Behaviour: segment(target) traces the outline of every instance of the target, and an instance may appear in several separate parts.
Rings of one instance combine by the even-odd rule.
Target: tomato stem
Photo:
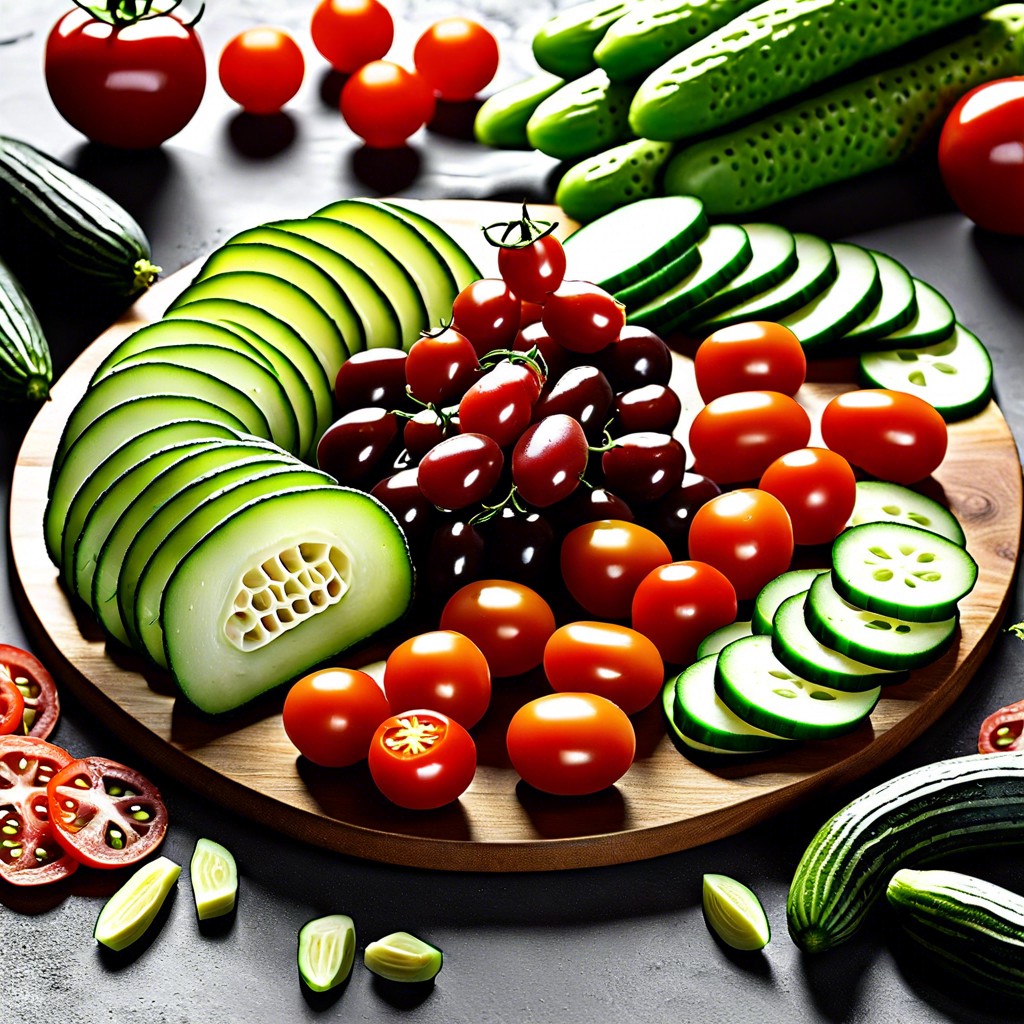
[[[525,200],[522,205],[522,213],[519,220],[495,223],[482,228],[486,240],[492,245],[498,248],[517,249],[527,248],[553,232],[559,226],[557,221],[535,221],[529,216]],[[492,237],[492,232],[502,229],[501,238]],[[511,241],[510,238],[518,230],[519,238]]]
[[[166,3],[156,4],[156,0],[106,0],[102,3],[90,3],[85,0],[73,0],[76,6],[90,14],[94,19],[105,22],[117,28],[129,26],[141,21],[169,15],[180,7],[184,0],[166,0]],[[182,22],[187,27],[192,27],[199,21],[205,10],[204,2],[191,20]]]

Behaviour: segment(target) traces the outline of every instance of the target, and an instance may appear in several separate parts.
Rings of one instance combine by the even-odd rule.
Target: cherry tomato
[[[480,721],[489,706],[491,694],[491,674],[484,654],[468,637],[450,630],[437,630],[416,635],[398,646],[387,659],[384,675],[384,690],[392,707],[420,707],[442,712],[469,730]]]
[[[493,677],[502,678],[521,674],[542,664],[544,645],[555,629],[555,619],[550,606],[537,592],[526,586],[508,580],[486,579],[468,584],[453,594],[444,607],[440,619],[440,628],[464,634],[483,651]]]
[[[504,463],[504,455],[496,442],[486,435],[475,433],[460,433],[439,443],[424,456],[419,465],[418,482],[422,494],[439,508],[452,510],[463,508],[483,500],[498,483]]]
[[[542,323],[552,338],[571,351],[589,354],[598,352],[617,340],[626,322],[625,306],[603,289],[591,283],[570,280],[563,282],[544,299],[542,314]]]
[[[414,552],[420,552],[430,540],[436,521],[436,507],[423,494],[419,484],[419,467],[411,467],[399,471],[381,480],[371,489],[370,494],[391,511],[401,528]]]
[[[437,601],[446,600],[462,587],[487,575],[483,570],[484,558],[484,539],[474,525],[464,519],[449,517],[448,521],[435,531],[428,549],[424,574],[425,580],[424,596],[432,604],[431,614],[435,614]]]
[[[747,391],[771,391],[793,396],[805,381],[807,363],[805,352],[795,334],[784,325],[763,321],[752,321],[732,325],[713,332],[699,346],[694,357],[694,369],[699,393],[706,403],[724,395]]]
[[[375,60],[358,68],[345,83],[340,98],[341,113],[350,128],[371,148],[393,148],[403,146],[408,138],[430,121],[435,112],[435,101],[431,90],[419,75],[389,61]]]
[[[946,119],[939,139],[938,162],[943,181],[951,197],[962,212],[979,226],[997,232],[1017,235],[1024,234],[1024,211],[1019,200],[1024,186],[1024,77],[1011,77],[981,84],[962,96]]]
[[[554,556],[556,552],[555,533],[546,515],[535,512],[524,513],[513,505],[506,505],[493,516],[482,521],[478,527],[484,542],[484,571],[478,575],[516,582],[543,592],[552,585],[556,562]]]
[[[245,30],[234,37],[225,47],[221,54],[218,67],[220,81],[227,95],[249,113],[263,115],[276,113],[296,95],[303,81],[305,66],[302,51],[294,39],[287,33],[277,28],[263,26]]]
[[[661,657],[667,662],[682,666],[690,664],[695,658],[698,645],[713,630],[735,621],[738,607],[736,591],[729,579],[715,567],[700,561],[689,560],[673,562],[656,568],[641,581],[634,596],[631,612],[633,628],[652,640]]]
[[[406,398],[406,379],[405,372],[407,353],[403,350],[376,348],[354,353],[342,363],[335,380],[335,395],[339,412],[343,413],[367,406],[373,406],[394,409],[404,406]]]
[[[435,335],[424,335],[414,342],[409,350],[405,368],[407,383],[414,397],[422,402],[440,406],[459,399],[479,375],[480,367],[476,351],[470,341],[458,331],[450,327]]]
[[[609,418],[614,396],[608,380],[600,370],[591,365],[579,365],[567,369],[538,400],[533,411],[535,420],[557,413],[565,413],[580,422],[588,439],[595,442],[602,437]]]
[[[637,325],[628,324],[620,331],[617,341],[600,352],[597,357],[601,367],[616,391],[626,391],[652,384],[665,386],[669,385],[673,364],[671,350],[660,337],[648,329]]]
[[[70,762],[51,778],[47,786],[48,814],[58,841],[75,859],[88,866],[98,868],[118,868],[135,863],[155,850],[162,843],[167,827],[167,811],[156,787],[140,773],[126,766],[102,757],[88,757]]]
[[[615,400],[615,410],[618,433],[654,432],[671,433],[678,424],[682,409],[681,400],[675,391],[665,385],[650,384],[619,393]]]
[[[556,692],[587,692],[602,696],[616,704],[629,716],[649,705],[660,692],[664,679],[664,665],[656,645],[643,634],[625,626],[596,621],[578,621],[560,627],[549,639],[544,652],[544,670],[550,684]]]
[[[202,46],[195,30],[170,13],[143,17],[129,24],[112,24],[77,6],[59,19],[47,38],[44,57],[45,79],[52,101],[65,120],[93,141],[120,148],[138,149],[156,147],[186,127],[198,108],[206,87],[206,64]],[[130,5],[107,5],[120,8]]]
[[[785,507],[792,522],[795,543],[799,545],[829,544],[844,528],[852,513],[856,496],[856,481],[854,473],[846,459],[826,448],[809,447],[792,451],[775,460],[765,471],[759,483],[759,488],[777,497]]]
[[[521,319],[520,328],[512,343],[513,351],[530,352],[536,348],[545,365],[547,382],[557,382],[570,367],[570,353],[552,338],[538,317],[537,321],[529,324]]]
[[[480,278],[466,286],[454,299],[452,311],[454,326],[470,340],[478,356],[482,356],[492,350],[509,348],[515,339],[521,325],[521,302],[511,291],[505,281],[494,278]]]
[[[685,471],[686,453],[681,443],[669,434],[645,431],[622,435],[616,439],[614,446],[603,453],[601,463],[606,486],[629,502],[654,502],[681,484]]]
[[[522,300],[520,306],[521,327],[525,327],[540,323],[542,314],[542,305],[538,302],[533,302]]]
[[[579,422],[568,415],[560,414],[546,417],[528,428],[517,442],[512,455],[512,477],[517,490],[525,501],[537,507],[544,508],[566,498],[576,490],[587,467],[588,457],[587,439]]]
[[[25,703],[22,692],[9,675],[0,673],[0,735],[23,731]]]
[[[528,702],[513,715],[506,736],[507,751],[514,768],[525,782],[537,789],[555,795],[587,795],[614,785],[629,768],[635,755],[636,740],[633,726],[625,712],[613,702],[596,694],[572,692],[547,695]]]
[[[310,26],[311,38],[318,51],[336,71],[346,74],[354,72],[364,65],[384,57],[393,42],[394,26],[391,14],[379,0],[321,0],[313,13]]]
[[[792,524],[784,506],[775,496],[755,488],[744,488],[724,493],[708,501],[695,512],[690,528],[689,551],[691,559],[709,563],[726,576],[732,584],[740,600],[752,599],[768,581],[790,568],[794,547]]]
[[[363,482],[381,466],[398,434],[398,419],[394,413],[379,407],[366,407],[345,413],[323,433],[317,445],[316,458],[318,467],[333,476],[341,485]]]
[[[490,83],[496,73],[499,61],[498,45],[493,35],[482,25],[465,17],[449,17],[436,22],[421,35],[415,44],[413,56],[415,67],[441,98],[450,101],[469,100]]]
[[[609,619],[626,619],[629,615],[634,593],[641,580],[653,569],[673,559],[663,540],[651,531],[634,523],[620,520],[602,520],[583,524],[567,534],[562,543],[560,555],[561,570],[567,589],[580,606],[592,615]]]
[[[466,391],[459,404],[460,428],[464,431],[482,434],[494,439],[500,447],[505,447],[515,443],[531,421],[535,404],[539,395],[542,382],[538,371],[526,363],[507,360],[498,363]]]
[[[0,736],[0,826],[4,840],[0,847],[0,878],[14,885],[29,886],[59,881],[76,871],[80,863],[58,843],[50,820],[46,789],[51,779],[74,759],[63,749],[36,737],[11,734]]]
[[[577,488],[569,498],[553,507],[548,514],[554,524],[563,532],[567,532],[581,525],[595,521],[613,519],[633,522],[636,518],[630,507],[625,501],[603,487],[593,487],[586,486]]]
[[[811,425],[808,414],[794,399],[784,394],[768,391],[748,391],[732,393],[712,400],[698,412],[690,427],[689,442],[697,471],[721,484],[745,482],[758,479],[770,463],[786,452],[805,447],[810,439]]]
[[[861,389],[838,395],[828,403],[821,416],[821,434],[826,445],[857,467],[878,478],[902,484],[914,483],[928,476],[940,465],[945,455],[948,440],[946,422],[929,403],[914,395],[883,389]]]
[[[60,706],[56,685],[51,674],[33,654],[11,645],[0,644],[0,679],[8,677],[20,691],[24,705],[23,721],[18,732],[45,740],[55,728],[59,715]]]
[[[351,765],[367,757],[370,741],[380,723],[393,712],[384,693],[373,678],[365,672],[344,668],[327,668],[305,675],[292,685],[288,692],[282,710],[282,722],[288,738],[304,757],[315,764],[333,768]]]
[[[403,442],[411,457],[416,460],[420,460],[433,448],[442,441],[459,433],[458,419],[439,415],[433,408],[424,408],[405,421],[403,429]]]
[[[983,754],[1022,749],[1022,735],[1024,735],[1024,701],[1019,701],[1002,708],[985,718],[979,731],[978,750]]]
[[[476,770],[476,747],[468,731],[456,721],[441,713],[425,709],[412,710],[391,716],[381,723],[371,741],[368,759],[370,773],[378,788],[387,799],[405,809],[426,810],[441,807],[458,799],[471,783]]]
[[[566,256],[561,242],[551,234],[547,234],[526,245],[515,247],[504,246],[499,248],[497,258],[499,273],[514,294],[525,302],[544,304],[549,294],[555,291],[562,283],[566,267]]]
[[[721,493],[721,488],[715,483],[702,475],[694,473],[685,473],[679,486],[671,490],[656,502],[643,510],[643,525],[651,529],[664,540],[675,559],[686,559],[688,552],[688,538],[693,516],[704,503]]]

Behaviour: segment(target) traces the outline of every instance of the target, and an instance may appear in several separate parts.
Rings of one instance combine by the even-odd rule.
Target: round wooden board
[[[833,741],[798,745],[780,755],[725,764],[696,764],[681,755],[666,734],[657,703],[635,718],[639,751],[634,765],[614,788],[588,798],[549,798],[520,783],[504,752],[504,731],[511,712],[524,701],[545,691],[543,679],[529,678],[498,684],[491,710],[475,731],[481,763],[472,786],[456,805],[429,813],[402,812],[377,795],[364,765],[342,770],[320,770],[297,757],[280,724],[280,692],[222,721],[204,718],[175,696],[171,681],[121,649],[107,646],[94,619],[70,605],[45,550],[41,529],[52,457],[64,423],[98,362],[129,332],[157,317],[192,275],[188,268],[157,285],[83,353],[59,382],[27,434],[14,472],[10,517],[11,542],[20,605],[40,655],[87,706],[142,755],[211,798],[295,837],[357,856],[410,866],[473,871],[515,871],[565,869],[639,860],[699,845],[737,832],[786,808],[811,792],[852,780],[885,761],[931,724],[965,688],[991,646],[1004,613],[1018,553],[1022,503],[1021,466],[1009,428],[995,404],[971,419],[951,426],[949,452],[933,482],[963,523],[970,551],[981,566],[977,586],[963,603],[959,641],[940,661],[885,692],[869,722],[854,733]],[[445,201],[425,205],[478,257],[485,273],[493,273],[493,254],[480,244],[479,225],[514,216],[515,207],[497,203]],[[819,382],[805,385],[798,397],[812,412],[850,384]],[[690,360],[678,357],[676,379],[692,413],[697,407]]]

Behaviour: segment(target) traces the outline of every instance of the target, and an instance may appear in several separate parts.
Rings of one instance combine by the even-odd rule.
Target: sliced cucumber
[[[868,611],[851,604],[839,596],[833,588],[830,574],[817,578],[809,590],[805,606],[805,620],[812,635],[826,646],[858,661],[880,668],[897,671],[917,668],[930,663],[942,655],[954,640],[958,622],[957,616],[942,621],[922,623],[909,621]]]
[[[138,868],[104,905],[94,927],[94,938],[103,945],[114,951],[121,951],[140,939],[154,922],[167,897],[175,885],[180,874],[180,866],[162,855]]]
[[[880,686],[858,692],[847,692],[823,686],[802,678],[785,667],[773,653],[771,636],[755,635],[735,641],[720,652],[715,677],[715,688],[723,703],[736,715],[753,726],[795,739],[822,739],[852,731],[870,714],[880,696]]]
[[[440,949],[408,932],[398,931],[385,936],[368,944],[364,951],[364,965],[373,973],[388,980],[403,983],[422,983],[435,977],[442,967],[443,955]]]
[[[719,748],[692,739],[681,732],[673,717],[675,698],[675,677],[668,679],[662,690],[662,709],[666,730],[673,743],[680,752],[689,757],[700,757],[704,756],[717,757],[732,757],[743,756],[749,752]]]
[[[774,616],[782,603],[792,595],[805,592],[820,573],[829,571],[826,569],[799,569],[783,573],[765,585],[755,598],[750,630],[753,634],[768,635],[772,633]]]
[[[904,327],[913,320],[917,313],[916,295],[913,280],[909,272],[892,257],[874,250],[869,250],[878,268],[882,292],[881,298],[873,312],[846,333],[844,340],[858,344],[876,340]]]
[[[962,527],[954,514],[939,502],[902,485],[881,481],[857,481],[855,503],[849,524],[853,526],[869,522],[898,522],[932,531],[962,547],[966,547],[966,538]]]
[[[725,875],[708,873],[702,877],[702,902],[706,921],[714,933],[729,947],[743,951],[762,950],[770,940],[770,925],[762,905],[753,891],[735,879]]]
[[[898,523],[867,523],[846,529],[834,542],[832,552],[832,583],[837,593],[846,600],[863,609],[910,621],[931,622],[947,619],[955,615],[958,602],[971,591],[977,579],[978,565],[965,549],[933,532]]]
[[[356,941],[355,924],[350,916],[335,914],[308,921],[299,931],[297,956],[298,970],[302,980],[313,992],[325,992],[339,985],[349,977],[354,961]]]
[[[698,646],[696,656],[698,660],[713,654],[717,654],[729,643],[744,636],[752,635],[752,624],[750,620],[740,620],[718,628],[708,635]]]
[[[184,696],[202,710],[211,713],[227,711],[298,675],[396,620],[405,612],[412,594],[412,569],[404,536],[392,515],[371,496],[341,487],[323,487],[268,495],[249,503],[206,535],[177,566],[164,594],[161,615],[167,661]]]
[[[949,422],[967,418],[982,410],[991,400],[993,381],[993,367],[988,351],[976,336],[960,324],[956,324],[951,337],[931,345],[865,353],[859,359],[860,377],[865,386],[884,388],[914,394],[928,402]]]
[[[396,213],[425,236],[446,261],[455,279],[457,287],[460,291],[483,275],[469,255],[457,241],[438,223],[423,213],[415,200],[398,200],[390,199],[379,201],[390,210]]]
[[[914,317],[903,327],[881,338],[872,340],[872,346],[883,349],[929,345],[949,337],[955,326],[955,314],[950,304],[935,288],[913,277],[916,312]]]
[[[224,846],[202,836],[197,841],[190,863],[190,877],[198,920],[207,920],[230,914],[235,908],[238,890],[238,874],[235,858]]]
[[[806,592],[793,595],[782,602],[775,615],[772,632],[772,651],[787,669],[806,680],[844,691],[860,691],[904,681],[908,675],[906,671],[889,671],[862,663],[824,645],[812,634],[805,621],[805,603],[807,596]]]
[[[701,254],[698,245],[693,245],[646,277],[613,293],[615,298],[629,309],[643,305],[672,288],[695,270],[701,261]]]

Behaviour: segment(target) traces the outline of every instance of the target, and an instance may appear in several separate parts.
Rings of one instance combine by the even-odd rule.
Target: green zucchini
[[[985,81],[1020,74],[1024,67],[1024,4],[1007,4],[986,14],[970,33],[911,62],[876,73],[680,150],[665,167],[665,193],[696,195],[704,201],[710,216],[742,214],[893,163],[910,154],[932,136],[956,101],[971,88]],[[687,109],[701,109],[703,103],[687,91]],[[730,62],[728,74],[740,79],[740,73]]]
[[[565,85],[565,79],[543,71],[503,89],[487,98],[480,107],[474,119],[474,134],[479,143],[497,148],[528,148],[527,125],[531,116],[542,101]]]
[[[39,401],[47,398],[52,380],[52,367],[49,347],[37,316],[27,296],[7,266],[0,260],[0,398]]]
[[[957,757],[913,769],[875,787],[849,803],[825,823],[811,841],[798,864],[787,899],[788,930],[797,945],[810,952],[826,950],[847,940],[857,929],[897,869],[969,848],[1024,841],[1024,816],[1020,809],[1024,794],[1024,756],[1016,752]]]
[[[567,79],[577,78],[596,68],[593,51],[608,27],[634,7],[643,5],[646,0],[585,0],[551,17],[535,35],[532,44],[533,55],[542,69]]]
[[[105,193],[38,149],[18,140],[0,136],[0,198],[12,205],[22,217],[50,246],[53,253],[80,273],[125,295],[132,295],[149,287],[162,269],[152,263],[150,244],[142,228],[132,216]]]
[[[997,991],[1016,997],[1024,996],[1024,897],[993,883],[955,871],[901,869],[891,878],[886,891],[887,899],[907,934],[937,958],[937,966],[949,969],[962,978],[983,988],[987,994]]]

